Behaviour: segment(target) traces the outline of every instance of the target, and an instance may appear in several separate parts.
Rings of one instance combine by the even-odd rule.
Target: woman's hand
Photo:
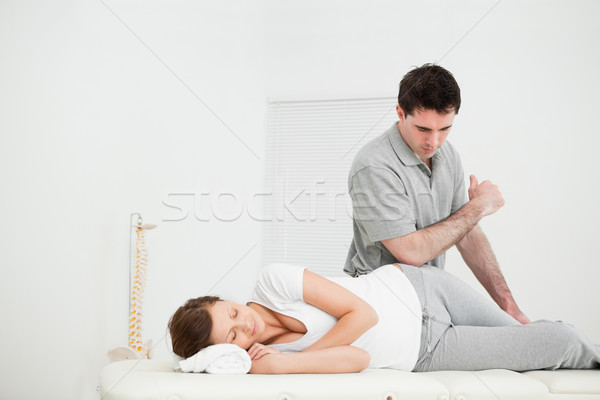
[[[258,360],[264,356],[268,354],[275,354],[280,353],[279,351],[273,348],[264,345],[259,343],[255,343],[248,349],[248,353],[252,361]]]

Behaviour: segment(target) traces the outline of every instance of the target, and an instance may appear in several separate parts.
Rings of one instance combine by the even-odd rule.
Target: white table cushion
[[[551,393],[562,394],[591,394],[600,395],[600,369],[594,370],[569,370],[547,371],[531,371],[523,373],[525,375],[543,382],[548,388]]]
[[[101,371],[100,392],[102,400],[120,400],[155,399],[176,400],[180,399],[259,400],[315,400],[319,399],[376,400],[395,400],[408,398],[412,400],[449,399],[449,392],[443,384],[425,375],[386,369],[369,369],[357,374],[301,374],[271,375],[231,375],[187,374],[173,371],[171,362],[164,362],[148,360],[128,360],[109,364]]]
[[[218,375],[174,372],[171,361],[143,360],[127,360],[108,364],[101,372],[99,389],[102,400],[260,400],[371,400],[399,400],[403,399],[418,400],[513,400],[537,399],[558,400],[600,400],[600,370],[582,371],[575,370],[516,372],[506,370],[466,371],[446,371],[415,373],[386,369],[369,369],[357,374],[300,374],[278,375]]]
[[[474,371],[441,371],[421,373],[435,379],[444,384],[450,392],[451,399],[458,400],[499,400],[545,399],[548,395],[548,388],[543,383],[517,372],[499,369],[494,370]]]

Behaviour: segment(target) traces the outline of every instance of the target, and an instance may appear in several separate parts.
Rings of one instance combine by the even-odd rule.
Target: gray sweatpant
[[[489,299],[485,298],[454,276],[436,267],[424,266],[418,268],[400,264],[404,273],[414,286],[422,306],[423,314],[423,325],[419,358],[413,371],[458,370],[478,370],[499,368],[517,371],[566,368],[581,369],[600,368],[600,347],[592,343],[570,325],[557,321],[542,320],[523,325],[502,310]]]

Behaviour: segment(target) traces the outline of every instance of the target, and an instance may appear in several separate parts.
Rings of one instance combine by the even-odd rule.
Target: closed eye
[[[226,339],[226,343],[230,343],[234,341],[236,337],[236,333],[235,330],[231,329],[230,330]],[[237,317],[238,313],[237,309],[234,309],[232,314],[231,309],[230,307],[229,309],[229,316],[231,320],[232,320]],[[230,335],[233,333],[233,336]]]
[[[235,331],[233,331],[233,336],[232,340],[233,342],[236,338],[236,336],[237,336]],[[234,313],[233,318],[236,318],[238,314],[238,311],[236,310],[234,310]]]

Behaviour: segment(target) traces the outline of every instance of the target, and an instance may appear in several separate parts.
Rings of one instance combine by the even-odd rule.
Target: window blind
[[[389,128],[397,118],[395,112],[396,98],[374,98],[301,101],[269,101],[268,106],[266,167],[266,223],[264,231],[264,259],[266,263],[281,262],[307,266],[313,271],[330,276],[343,275],[342,271],[353,234],[351,202],[347,192],[347,179],[350,166],[356,153],[363,145]]]

